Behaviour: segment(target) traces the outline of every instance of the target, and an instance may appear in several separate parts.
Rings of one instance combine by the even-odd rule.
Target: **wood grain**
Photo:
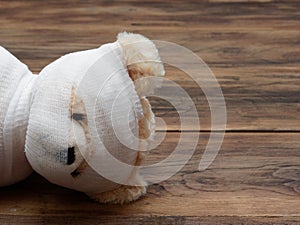
[[[300,110],[299,94],[300,80],[300,38],[299,1],[242,1],[238,2],[216,1],[174,1],[170,2],[152,1],[141,2],[137,1],[127,1],[113,2],[105,1],[98,3],[91,1],[50,1],[46,2],[36,1],[1,1],[0,8],[0,44],[6,47],[27,64],[35,72],[39,72],[44,66],[66,53],[85,49],[94,48],[104,43],[114,41],[117,33],[124,30],[141,33],[153,39],[169,41],[179,44],[193,51],[205,61],[212,69],[220,84],[224,94],[228,111],[228,130],[255,130],[299,130]],[[186,77],[179,76],[180,71],[167,70],[167,77],[178,82],[180,86],[187,89],[191,97],[195,102],[201,118],[205,118],[202,122],[201,128],[205,130],[210,129],[210,111],[199,87]],[[154,104],[157,109],[163,108],[163,113],[159,113],[166,121],[168,130],[179,130],[178,121],[174,119],[171,107],[160,102]],[[198,130],[197,126],[188,129]]]
[[[198,111],[201,127],[193,124],[181,129],[178,114],[168,102],[157,98],[150,98],[156,115],[165,120],[166,126],[161,125],[156,128],[162,133],[167,130],[166,138],[162,144],[150,154],[146,163],[153,163],[162,160],[172,152],[178,141],[179,135],[183,133],[190,134],[190,138],[185,139],[187,149],[195,131],[205,131],[200,134],[200,141],[192,158],[182,170],[166,181],[150,187],[147,196],[133,204],[124,206],[102,205],[93,202],[83,194],[52,185],[35,173],[25,181],[10,187],[0,188],[0,224],[300,224],[300,122],[300,2],[296,0],[233,0],[169,1],[147,0],[97,1],[93,0],[39,1],[35,0],[23,1],[0,0],[0,44],[9,50],[25,63],[36,73],[52,61],[64,54],[97,47],[102,44],[114,41],[117,33],[124,30],[143,34],[152,39],[177,43],[193,51],[209,65],[221,86],[227,106],[227,132],[221,149],[214,163],[205,172],[199,172],[197,168],[208,140],[211,120],[210,111],[206,98],[194,81],[181,71],[170,66],[166,66],[166,77],[183,87],[194,102]],[[166,95],[172,86],[168,86],[163,89]]]
[[[232,216],[226,217],[217,217],[213,216],[201,217],[191,217],[169,216],[157,216],[145,215],[141,217],[135,216],[117,216],[119,217],[111,216],[104,216],[106,217],[96,216],[91,217],[89,216],[64,216],[63,219],[61,217],[49,216],[22,216],[18,217],[10,216],[6,216],[5,219],[0,218],[0,223],[11,224],[78,224],[78,225],[85,224],[98,224],[119,225],[123,225],[125,220],[125,223],[135,225],[159,225],[172,224],[179,225],[183,224],[190,225],[202,225],[213,224],[217,225],[238,224],[254,224],[267,225],[274,224],[278,225],[280,224],[299,225],[299,217],[283,217],[285,218],[273,216],[271,217],[236,217]]]
[[[84,195],[79,193],[50,184],[42,178],[35,174],[25,181],[13,186],[0,189],[0,218],[4,221],[19,221],[18,216],[26,221],[40,222],[45,221],[54,223],[59,221],[66,223],[71,221],[78,224],[98,221],[109,224],[120,223],[126,217],[126,221],[131,224],[137,224],[143,222],[162,224],[166,223],[179,224],[184,223],[188,224],[215,223],[225,224],[230,223],[282,223],[288,221],[295,224],[300,223],[300,153],[297,148],[300,144],[300,134],[288,133],[280,135],[269,133],[258,134],[254,133],[236,134],[227,134],[222,148],[215,161],[208,170],[201,172],[197,170],[198,164],[209,136],[207,133],[202,133],[196,152],[187,165],[176,175],[164,182],[151,186],[148,193],[145,197],[133,204],[123,206],[111,205],[102,205],[93,202]],[[157,150],[150,154],[147,163],[154,163],[168,156],[173,150],[179,138],[178,133],[168,133],[166,139]],[[189,138],[183,141],[190,142]]]

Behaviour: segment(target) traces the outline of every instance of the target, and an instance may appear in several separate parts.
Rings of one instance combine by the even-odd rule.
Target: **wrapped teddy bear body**
[[[164,70],[155,45],[143,36],[135,34],[120,33],[116,42],[104,45],[96,49],[73,53],[64,56],[45,67],[39,75],[33,75],[28,68],[3,48],[0,48],[0,99],[1,103],[0,116],[0,186],[10,185],[24,179],[34,170],[51,182],[65,187],[84,192],[93,198],[101,202],[124,203],[137,199],[146,192],[146,183],[140,175],[137,166],[141,164],[144,155],[139,149],[153,137],[155,128],[154,117],[149,103],[139,90],[146,88],[152,88],[150,83],[141,83],[142,87],[137,87],[133,81],[140,78],[150,76],[164,76]],[[126,165],[133,165],[121,169],[114,166],[112,160],[117,160]]]

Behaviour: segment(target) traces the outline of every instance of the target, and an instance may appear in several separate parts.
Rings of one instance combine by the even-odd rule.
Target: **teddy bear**
[[[152,41],[141,35],[123,32],[118,34],[116,42],[103,45],[98,48],[68,54],[47,65],[38,75],[34,74],[21,62],[4,48],[0,47],[0,175],[0,186],[8,186],[23,180],[35,171],[52,183],[85,193],[90,197],[101,203],[109,203],[122,204],[134,201],[146,193],[147,183],[141,175],[139,169],[146,155],[141,149],[148,145],[155,134],[155,118],[149,102],[144,94],[144,89],[153,88],[151,82],[143,81],[136,83],[137,80],[148,77],[161,77],[165,75],[164,67],[156,47]]]

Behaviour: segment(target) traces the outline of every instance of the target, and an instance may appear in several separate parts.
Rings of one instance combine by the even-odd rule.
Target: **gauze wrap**
[[[136,49],[130,48],[127,53],[124,49],[124,41],[104,45],[96,49],[67,54],[45,67],[38,76],[31,73],[26,66],[4,49],[0,48],[1,109],[0,134],[0,186],[9,185],[25,178],[31,173],[31,168],[51,182],[65,187],[84,192],[92,196],[98,193],[106,192],[117,188],[120,184],[145,185],[144,181],[138,178],[134,166],[139,157],[139,122],[144,116],[141,98],[136,91],[134,83],[128,71],[128,64],[136,58]],[[145,54],[139,53],[137,56],[143,59],[144,55],[148,55],[160,60],[154,44],[147,39],[146,43],[142,46]],[[150,68],[152,63],[144,64],[146,71],[154,72]],[[163,66],[154,67],[159,69],[160,76],[164,74]],[[115,164],[115,160],[122,164]],[[123,164],[132,166],[118,166]]]
[[[105,147],[115,152],[110,152],[130,164],[134,163],[137,152],[133,151],[127,152],[124,156],[125,150],[116,137],[110,123],[111,110],[117,96],[123,99],[117,103],[124,103],[116,108],[114,119],[125,122],[116,124],[115,130],[127,130],[126,126],[130,124],[133,132],[138,136],[138,117],[142,115],[142,109],[132,81],[127,73],[126,67],[122,55],[122,49],[116,41],[115,43],[104,45],[97,49],[69,54],[62,57],[42,70],[37,81],[30,113],[28,129],[26,139],[26,155],[34,170],[42,175],[52,182],[66,187],[86,192],[103,191],[110,190],[116,184],[105,179],[89,166],[85,172],[75,179],[70,175],[79,165],[75,162],[73,166],[67,165],[67,158],[69,143],[70,128],[74,130],[70,123],[70,111],[71,91],[74,86],[77,90],[77,95],[81,96],[85,106],[89,124],[87,133],[91,136],[90,148],[85,151],[85,145],[80,149],[82,154],[88,156],[90,165],[96,160],[95,164],[108,168],[114,172],[108,163],[105,167],[106,157]],[[130,176],[131,170],[122,170],[113,175],[126,179]],[[133,148],[138,149],[138,143],[131,143]],[[97,131],[91,124],[97,123]],[[131,111],[129,118],[123,117]],[[121,96],[119,91],[126,89]],[[79,134],[75,136],[79,138],[84,134]],[[97,190],[93,190],[96,186]]]
[[[30,107],[30,103],[32,95],[31,90],[37,76],[35,76],[28,70],[27,66],[22,63],[5,49],[0,46],[0,125],[0,186],[9,185],[24,179],[33,171],[26,159],[24,151],[25,140],[25,136],[28,120]]]

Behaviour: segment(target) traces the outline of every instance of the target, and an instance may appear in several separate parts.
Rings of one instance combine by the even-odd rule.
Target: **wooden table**
[[[49,183],[35,173],[27,180],[13,186],[0,189],[0,224],[18,223],[23,224],[202,224],[300,224],[300,2],[296,0],[270,0],[228,1],[222,0],[200,1],[94,1],[4,1],[0,0],[0,44],[8,49],[37,73],[46,65],[63,54],[80,50],[94,48],[106,42],[113,42],[117,33],[124,30],[143,34],[152,39],[174,42],[193,51],[209,65],[221,86],[226,100],[228,121],[225,138],[221,149],[215,161],[207,170],[200,172],[197,168],[210,134],[210,111],[204,96],[194,82],[173,68],[167,68],[167,78],[175,81],[188,92],[196,104],[201,122],[201,132],[197,126],[180,131],[192,135],[199,132],[200,140],[192,159],[182,170],[168,180],[150,187],[147,196],[132,204],[123,206],[97,204],[81,193],[59,187]],[[151,155],[150,159],[163,159],[175,148],[180,132],[179,121],[170,105],[165,102],[153,99],[152,103],[157,114],[165,120],[167,124],[165,141]]]

